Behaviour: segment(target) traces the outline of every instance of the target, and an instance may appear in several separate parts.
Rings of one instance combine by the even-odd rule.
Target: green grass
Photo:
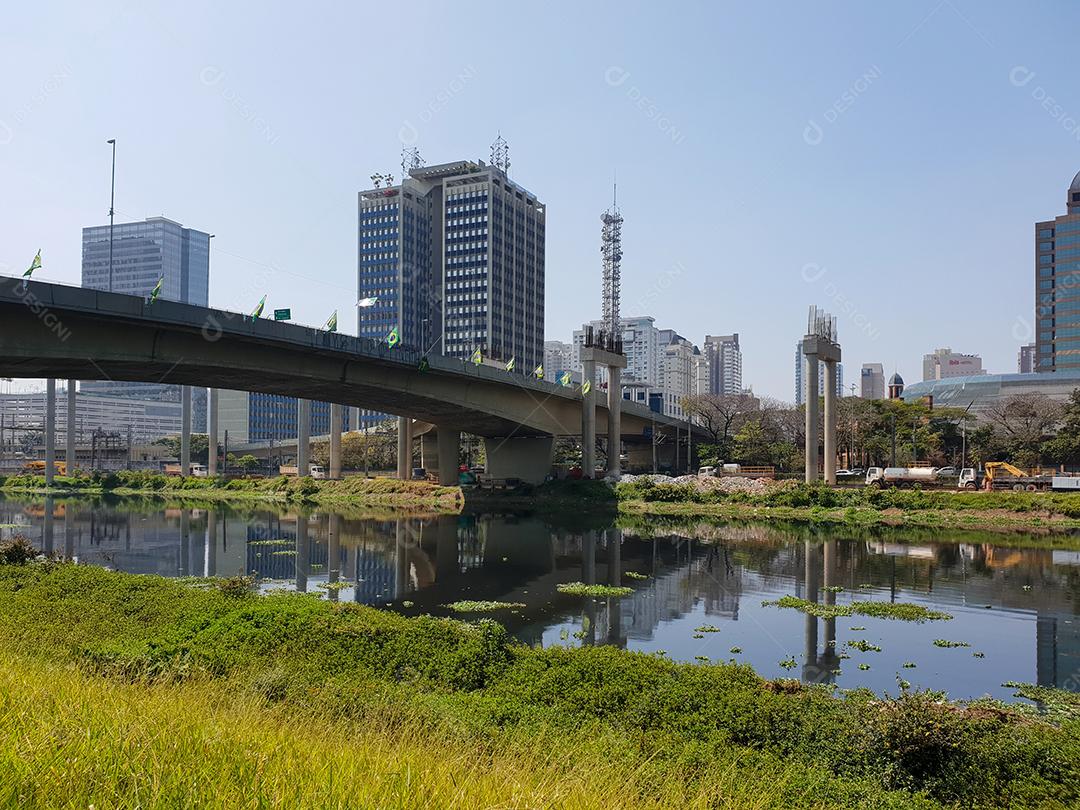
[[[347,503],[363,503],[368,505],[428,507],[446,511],[460,511],[464,503],[460,487],[444,487],[424,481],[406,481],[390,478],[367,478],[363,476],[350,476],[340,480],[317,480],[309,477],[295,478],[282,477],[239,479],[167,476],[146,471],[119,471],[71,476],[55,476],[52,489],[45,488],[44,476],[24,475],[0,476],[0,492],[41,494],[47,492],[56,495],[98,495],[105,494],[176,499],[229,500],[264,500],[328,504]]]
[[[1048,720],[1006,707],[961,706],[926,692],[886,698],[859,691],[837,697],[823,688],[762,679],[744,664],[685,664],[608,647],[532,649],[513,641],[498,623],[405,616],[301,595],[256,596],[245,590],[204,587],[62,563],[0,565],[0,742],[0,803],[21,805],[174,806],[181,794],[211,806],[330,806],[517,807],[797,807],[1074,806],[1080,799],[1080,721],[1068,716]]]

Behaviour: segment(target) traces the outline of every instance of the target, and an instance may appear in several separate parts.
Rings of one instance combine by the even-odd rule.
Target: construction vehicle
[[[23,467],[24,472],[35,474],[44,474],[47,463],[43,460],[32,460],[25,463]],[[54,461],[54,473],[63,476],[67,476],[67,464],[63,461]]]
[[[1059,474],[1039,469],[1026,469],[1020,468],[1006,461],[985,462],[981,479],[977,470],[973,468],[962,469],[958,484],[959,488],[968,490],[980,488],[987,490],[1036,491],[1055,490],[1080,490],[1080,477]]]

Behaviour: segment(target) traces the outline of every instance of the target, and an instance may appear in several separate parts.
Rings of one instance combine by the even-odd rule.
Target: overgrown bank
[[[861,691],[840,697],[792,682],[767,682],[741,664],[689,665],[611,648],[533,649],[514,642],[494,621],[470,625],[427,617],[412,618],[295,595],[251,596],[241,587],[205,587],[60,563],[0,566],[0,650],[7,656],[45,656],[47,662],[0,667],[0,684],[36,678],[34,667],[79,666],[59,680],[60,691],[98,690],[97,683],[127,683],[114,694],[136,706],[147,700],[147,717],[170,711],[189,717],[179,740],[201,741],[218,709],[229,732],[211,746],[191,744],[191,762],[238,760],[227,778],[197,766],[192,779],[224,779],[225,788],[256,776],[249,760],[265,755],[264,773],[282,773],[281,751],[291,745],[246,748],[222,695],[267,719],[290,717],[300,740],[313,723],[394,729],[395,739],[446,741],[447,758],[465,750],[500,778],[509,761],[533,765],[532,799],[503,797],[500,806],[597,806],[604,795],[589,793],[586,764],[597,768],[596,790],[607,790],[607,806],[892,806],[1070,806],[1080,800],[1080,707],[1067,703],[1054,722],[1021,710],[985,704],[963,707],[929,694],[906,694],[890,700]],[[86,722],[102,745],[81,749],[80,767],[101,783],[122,778],[149,781],[157,768],[183,769],[184,746],[178,742],[160,761],[147,755],[147,746],[166,745],[135,730],[119,735],[123,715],[91,717],[84,701],[62,729],[77,730]],[[48,779],[48,769],[28,769],[25,739],[40,739],[65,702],[55,694],[27,687],[19,716],[0,703],[27,733],[0,731],[1,761],[24,766],[3,769],[22,791]],[[447,799],[470,791],[468,772],[423,806],[456,806]],[[123,755],[148,763],[141,776],[107,766],[107,757]],[[436,776],[418,768],[414,790],[427,789]],[[289,782],[275,782],[288,797]]]
[[[55,476],[52,488],[46,488],[43,476],[19,475],[0,477],[0,493],[69,496],[108,495],[210,500],[265,500],[279,502],[297,501],[331,505],[344,504],[425,508],[458,512],[464,503],[460,487],[444,487],[424,481],[403,481],[393,478],[371,478],[352,476],[339,480],[317,480],[309,477],[297,478],[284,477],[241,479],[169,476],[143,471],[119,471],[76,476]]]
[[[762,492],[726,492],[717,489],[703,491],[686,484],[655,484],[644,477],[631,482],[618,484],[613,490],[620,511],[633,514],[704,516],[761,520],[808,520],[819,522],[965,528],[1010,531],[1041,528],[1068,529],[1080,527],[1080,493],[972,492],[908,489],[838,488],[789,482],[767,488]]]

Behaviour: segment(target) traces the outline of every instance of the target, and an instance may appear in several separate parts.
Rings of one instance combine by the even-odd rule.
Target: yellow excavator
[[[1017,491],[1027,490],[1032,491],[1051,489],[1054,475],[1045,473],[1038,469],[1034,470],[1025,470],[1005,461],[992,461],[984,463],[984,474],[982,488],[986,490],[997,489],[1011,489]]]
[[[23,467],[24,472],[35,474],[44,474],[46,463],[44,460],[32,460],[25,463]],[[67,464],[63,461],[54,461],[54,473],[61,476],[67,476]]]

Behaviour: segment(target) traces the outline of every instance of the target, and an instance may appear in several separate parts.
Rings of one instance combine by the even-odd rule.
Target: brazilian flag
[[[504,369],[508,372],[512,372],[514,370],[516,362],[516,357],[512,357],[506,364]]]
[[[542,363],[535,368],[533,373],[536,379],[544,379],[544,369]]]
[[[400,342],[400,339],[398,327],[395,325],[391,330],[387,336],[386,339],[387,346],[392,349]]]
[[[427,372],[430,368],[430,364],[428,360],[427,356],[422,356],[420,360],[418,366],[418,370],[422,373]]]
[[[158,280],[148,299],[148,304],[153,304],[158,297],[162,289],[164,277],[163,274]]]
[[[261,315],[264,309],[266,300],[266,295],[264,294],[253,311],[251,315],[252,320],[258,319]]]
[[[42,264],[41,259],[41,251],[39,248],[30,266],[23,274],[23,278],[30,279],[34,271],[41,268]]]
[[[571,371],[565,371],[559,376],[559,381],[560,385],[565,386],[570,385],[571,381]]]
[[[582,386],[582,395],[588,395],[591,390],[592,384],[590,380],[585,380]]]
[[[335,310],[328,320],[325,325],[325,329],[330,332],[337,332],[337,310]]]
[[[482,353],[479,347],[474,350],[474,351],[471,357],[471,363],[478,365],[482,364]]]

